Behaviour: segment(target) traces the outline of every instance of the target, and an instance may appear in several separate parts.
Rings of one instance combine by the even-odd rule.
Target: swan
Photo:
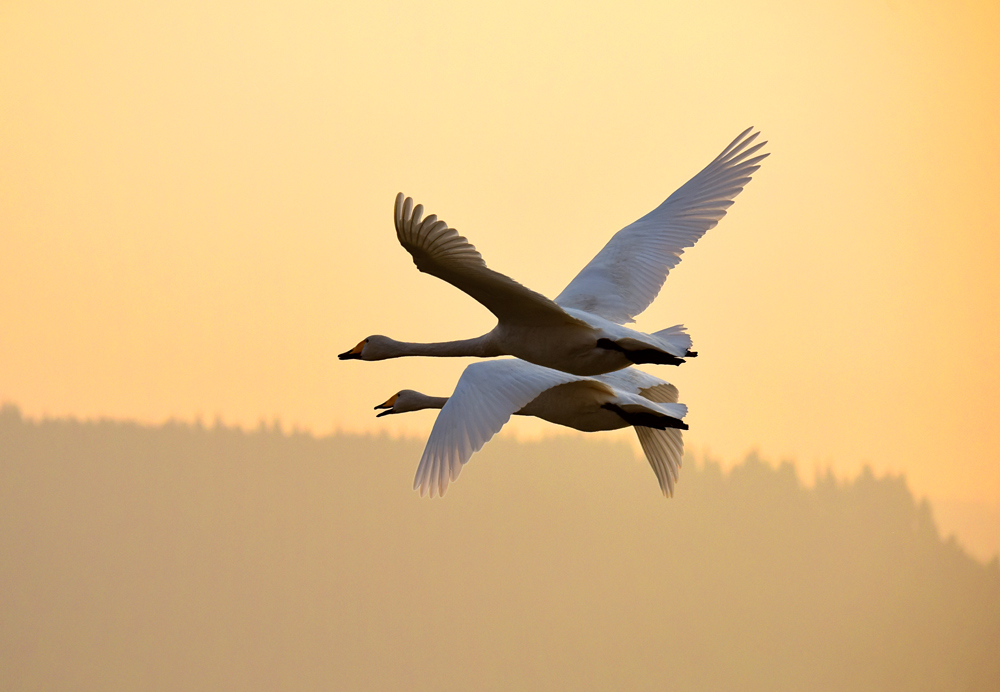
[[[377,417],[431,408],[441,409],[428,439],[415,476],[414,487],[421,494],[444,495],[449,483],[457,478],[464,464],[496,434],[512,415],[534,416],[556,424],[588,432],[634,427],[647,459],[653,468],[663,494],[671,497],[677,480],[683,449],[681,431],[689,428],[681,419],[687,414],[687,406],[677,403],[678,391],[672,384],[636,369],[630,368],[593,377],[582,377],[535,365],[518,358],[473,363],[464,370],[451,397],[433,397],[411,390],[401,390],[375,409],[386,409]]]
[[[598,375],[640,363],[679,364],[696,353],[690,351],[691,341],[682,324],[649,335],[624,326],[653,302],[670,270],[678,264],[685,247],[691,247],[709,229],[716,225],[768,153],[755,155],[766,142],[753,143],[760,133],[750,128],[739,135],[717,158],[648,214],[620,230],[553,301],[488,267],[475,247],[435,215],[423,218],[423,207],[401,193],[396,196],[394,218],[398,241],[411,255],[417,268],[456,286],[488,308],[499,320],[494,330],[475,338],[439,343],[407,343],[379,335],[369,336],[338,358],[371,361],[406,356],[515,356],[532,363],[581,376]]]

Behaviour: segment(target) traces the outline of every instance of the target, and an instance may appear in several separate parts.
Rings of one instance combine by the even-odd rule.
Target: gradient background
[[[401,189],[471,238],[492,267],[553,297],[618,229],[653,208],[749,125],[760,127],[772,153],[722,223],[687,253],[637,327],[650,331],[683,322],[702,356],[678,369],[654,369],[677,384],[690,410],[687,448],[732,463],[753,447],[768,459],[793,459],[808,479],[816,469],[905,473],[916,494],[930,496],[940,523],[982,557],[1000,550],[1000,353],[999,197],[1000,9],[996,4],[895,1],[826,3],[509,3],[487,7],[455,3],[170,3],[6,3],[0,11],[0,395],[29,415],[205,420],[252,426],[262,418],[322,434],[337,430],[426,435],[433,413],[375,421],[370,408],[403,386],[446,395],[468,361],[464,359],[339,363],[334,356],[373,332],[413,341],[477,336],[494,325],[488,311],[443,282],[418,273],[395,239],[391,221],[392,198]],[[510,430],[527,437],[563,432],[519,420]]]

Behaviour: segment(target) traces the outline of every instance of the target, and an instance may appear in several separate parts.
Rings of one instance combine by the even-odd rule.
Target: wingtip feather
[[[403,208],[404,194],[400,191],[395,198],[394,207],[394,225],[398,233],[401,229],[403,216]]]

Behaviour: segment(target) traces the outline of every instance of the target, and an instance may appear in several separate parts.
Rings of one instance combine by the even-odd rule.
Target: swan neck
[[[479,337],[462,340],[443,342],[426,343],[396,342],[400,351],[399,356],[459,357],[467,356],[476,357],[493,357],[502,355],[494,345],[490,333]]]
[[[449,397],[433,397],[424,395],[423,399],[420,403],[421,409],[442,409],[449,399]]]

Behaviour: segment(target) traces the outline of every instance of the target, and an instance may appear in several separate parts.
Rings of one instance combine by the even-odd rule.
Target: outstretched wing
[[[674,487],[678,479],[683,453],[682,430],[672,428],[661,430],[644,427],[634,427],[645,455],[655,474],[662,492],[669,497],[673,496]],[[593,378],[607,383],[619,390],[638,395],[652,402],[663,404],[675,404],[678,400],[678,390],[674,385],[638,369],[631,367]]]
[[[444,494],[450,482],[457,478],[464,464],[498,432],[514,413],[523,408],[542,393],[552,387],[581,379],[576,376],[536,365],[517,359],[502,359],[473,363],[464,370],[452,396],[439,413],[427,442],[415,476],[414,487],[422,496],[429,491],[431,496]]]
[[[654,210],[615,234],[603,249],[592,259],[555,300],[560,306],[594,313],[620,324],[629,323],[654,300],[671,269],[678,264],[685,248],[693,246],[705,232],[716,226],[768,153],[754,156],[766,142],[751,145],[758,136],[750,127],[735,139],[715,160],[676,191]]]
[[[577,324],[578,320],[569,316],[553,301],[506,276],[488,268],[479,252],[467,239],[434,215],[423,218],[423,205],[413,205],[413,200],[399,192],[395,200],[394,217],[398,241],[411,255],[418,269],[450,283],[480,302],[500,320],[520,324],[557,324],[561,322]]]
[[[660,430],[643,427],[635,427],[636,432],[645,455],[657,478],[661,491],[665,496],[672,497],[678,479],[683,453],[683,443],[681,430],[672,428],[664,430]]]
[[[637,426],[636,432],[646,457],[654,471],[663,494],[672,498],[675,485],[678,480],[683,454],[683,444],[682,431],[678,429],[659,430]],[[668,404],[677,402],[679,390],[673,385],[662,381],[654,382],[657,378],[647,375],[647,379],[640,383],[639,394],[654,402]]]
[[[593,378],[609,385],[618,390],[642,396],[657,403],[676,403],[678,399],[678,391],[675,386],[655,376],[633,367],[629,367],[620,370],[596,376]]]

